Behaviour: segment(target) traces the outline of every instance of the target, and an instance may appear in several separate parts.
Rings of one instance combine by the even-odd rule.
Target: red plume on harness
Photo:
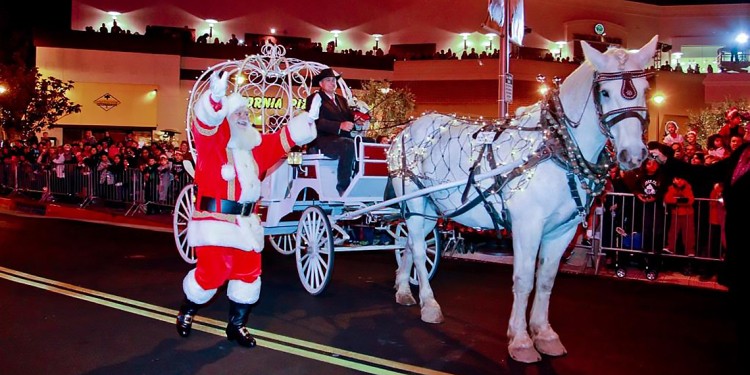
[[[355,122],[358,121],[368,121],[371,119],[371,115],[369,113],[365,113],[355,109],[354,111],[353,109],[354,114],[354,118]]]

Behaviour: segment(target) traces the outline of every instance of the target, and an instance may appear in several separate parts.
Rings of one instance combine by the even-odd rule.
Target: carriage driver
[[[337,183],[336,187],[339,195],[343,195],[350,183],[355,164],[355,146],[352,131],[357,127],[363,127],[365,119],[356,117],[354,112],[350,108],[346,99],[342,96],[336,93],[337,81],[341,76],[331,68],[325,68],[313,77],[312,84],[321,88],[307,98],[306,107],[309,112],[314,99],[322,99],[319,118],[315,121],[318,133],[318,137],[309,147],[316,147],[326,156],[338,159],[337,176]]]
[[[199,308],[213,298],[218,288],[228,281],[227,294],[230,301],[229,321],[226,330],[227,338],[245,347],[255,347],[255,340],[245,326],[251,307],[259,298],[261,287],[261,252],[264,244],[263,229],[254,209],[260,194],[260,182],[265,174],[291,147],[308,143],[316,137],[316,129],[313,122],[317,117],[320,101],[312,102],[309,110],[292,118],[287,126],[275,133],[261,135],[249,120],[248,100],[237,93],[227,94],[228,73],[219,74],[215,72],[210,76],[210,88],[202,94],[194,105],[195,120],[191,129],[198,157],[195,169],[195,183],[198,188],[194,211],[187,225],[187,245],[195,247],[197,256],[196,268],[188,272],[183,281],[184,300],[177,316],[176,326],[179,336],[186,337],[190,334],[193,320]]]

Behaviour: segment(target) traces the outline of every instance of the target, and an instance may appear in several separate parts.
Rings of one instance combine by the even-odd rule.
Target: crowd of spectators
[[[142,144],[137,141],[133,133],[128,133],[124,140],[114,141],[107,131],[97,139],[89,129],[84,134],[81,140],[56,146],[43,134],[42,139],[32,136],[23,141],[19,140],[4,143],[0,149],[3,172],[0,176],[0,185],[8,187],[13,182],[25,184],[31,188],[30,182],[47,173],[55,180],[50,183],[51,187],[58,190],[52,192],[73,195],[86,194],[109,200],[124,201],[133,201],[143,198],[145,203],[153,203],[147,206],[149,214],[158,211],[158,205],[169,205],[174,196],[190,180],[183,163],[192,159],[187,142],[183,141],[177,149],[169,142],[154,142],[150,144]],[[92,183],[82,180],[83,176],[91,178]],[[133,195],[141,191],[145,195],[141,197]]]
[[[703,257],[711,259],[722,259],[725,253],[724,220],[726,214],[722,199],[723,184],[701,179],[686,179],[670,175],[664,171],[656,160],[648,158],[640,168],[629,172],[619,171],[615,166],[609,177],[605,193],[624,193],[633,195],[632,201],[626,201],[621,195],[601,200],[605,210],[603,247],[628,247],[649,253],[675,254],[688,257]],[[743,122],[750,121],[750,114],[742,112],[735,107],[726,112],[726,122],[717,133],[710,135],[705,143],[698,142],[697,131],[691,129],[683,133],[676,121],[668,121],[665,125],[665,133],[661,141],[649,143],[649,149],[658,148],[672,154],[675,159],[696,165],[709,165],[729,157],[743,144],[744,129]],[[693,273],[693,262],[686,262],[683,273]],[[704,276],[710,276],[715,267],[702,267]]]

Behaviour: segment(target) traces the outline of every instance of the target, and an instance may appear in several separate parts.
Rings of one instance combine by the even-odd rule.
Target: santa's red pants
[[[208,290],[215,289],[221,286],[228,280],[240,280],[247,283],[253,283],[261,274],[261,254],[254,251],[244,251],[233,248],[213,246],[196,246],[197,262],[195,277],[197,282],[203,289]]]

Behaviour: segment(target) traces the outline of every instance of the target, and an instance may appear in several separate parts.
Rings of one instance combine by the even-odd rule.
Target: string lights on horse
[[[644,69],[650,64],[657,40],[656,36],[637,53],[618,49],[601,53],[585,42],[581,43],[586,61],[563,81],[557,77],[541,102],[518,110],[514,118],[492,121],[429,113],[415,120],[397,136],[388,152],[388,164],[396,196],[413,196],[421,190],[430,189],[430,193],[402,202],[409,236],[396,278],[396,301],[407,306],[416,302],[407,283],[412,264],[417,269],[422,321],[438,323],[443,320],[442,311],[432,292],[425,267],[425,235],[435,228],[438,218],[449,219],[465,226],[484,229],[513,228],[514,300],[508,330],[510,357],[521,362],[534,362],[541,359],[540,353],[555,356],[565,354],[566,350],[548,320],[549,298],[562,254],[586,215],[594,197],[602,192],[609,168],[617,163],[625,170],[639,167],[648,154],[643,138],[643,131],[648,119],[645,96],[648,75]],[[451,181],[466,181],[464,186],[456,184],[442,190],[433,189],[439,185]],[[528,301],[534,289],[534,302],[527,322]]]

